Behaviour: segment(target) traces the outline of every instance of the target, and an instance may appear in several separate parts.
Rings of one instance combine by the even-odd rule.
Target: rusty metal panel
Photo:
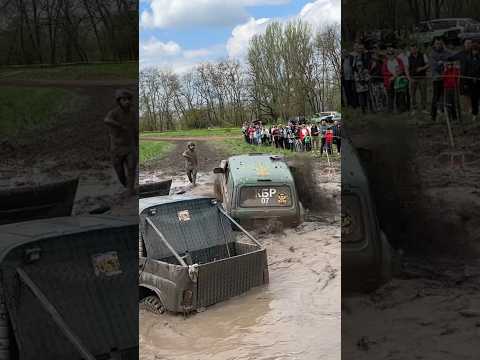
[[[265,249],[258,250],[251,252],[246,252],[257,247],[242,244],[240,249],[237,252],[242,254],[205,264],[199,266],[199,272],[197,286],[197,307],[205,307],[241,294],[254,287],[262,285],[268,280],[264,278],[264,272],[267,267],[267,258]]]
[[[120,226],[97,228],[75,233],[71,232],[56,236],[23,243],[7,253],[1,265],[1,278],[5,293],[6,301],[19,349],[19,358],[25,360],[43,358],[48,359],[80,359],[80,356],[36,298],[16,274],[17,266],[25,271],[56,309],[61,316],[92,354],[99,358],[108,359],[111,351],[119,351],[121,359],[138,359],[138,226],[133,224]],[[26,261],[26,252],[33,249],[39,249],[40,258],[33,262]],[[105,267],[104,259],[117,259],[119,266]]]
[[[179,254],[183,254],[187,252],[192,253],[196,251],[216,246],[224,245],[235,241],[229,220],[222,214],[218,210],[218,205],[212,202],[212,200],[207,198],[196,199],[162,204],[158,206],[154,206],[144,211],[141,215],[140,225],[148,257],[156,259],[163,259],[172,256],[171,252],[166,247],[152,228],[144,223],[147,215],[152,221],[161,231],[169,243]]]

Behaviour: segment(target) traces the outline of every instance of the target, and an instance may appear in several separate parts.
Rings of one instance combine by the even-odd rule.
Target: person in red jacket
[[[446,65],[442,75],[444,95],[445,97],[445,104],[448,115],[453,122],[457,119],[457,113],[456,109],[457,99],[456,93],[459,87],[460,72],[453,62],[448,62]]]
[[[328,129],[325,134],[325,140],[327,151],[327,153],[331,155],[332,154],[333,136],[333,131],[332,129]]]
[[[382,67],[382,73],[384,81],[384,86],[386,90],[387,94],[388,102],[388,110],[393,112],[394,108],[395,95],[394,82],[398,76],[405,75],[405,66],[403,62],[400,58],[395,55],[395,50],[391,47],[387,47],[387,55]]]

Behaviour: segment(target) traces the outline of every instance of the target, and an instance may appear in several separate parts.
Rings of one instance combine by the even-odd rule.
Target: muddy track
[[[158,160],[152,161],[141,167],[141,171],[143,170],[149,172],[157,170],[162,172],[164,175],[169,176],[177,175],[180,173],[184,173],[185,165],[185,161],[182,155],[186,148],[187,144],[190,140],[186,139],[172,141],[175,143],[175,147],[171,150],[169,154]],[[213,169],[218,166],[221,160],[225,159],[227,155],[206,142],[199,141],[196,145],[196,150],[198,155],[199,167],[198,172],[211,173]]]
[[[25,96],[28,96],[28,87],[59,87],[75,93],[78,103],[73,106],[73,110],[67,106],[58,114],[52,124],[44,128],[26,131],[21,136],[0,138],[0,152],[3,156],[0,165],[0,173],[9,175],[5,177],[0,176],[0,187],[31,185],[55,181],[63,177],[79,177],[80,181],[73,214],[80,214],[102,206],[110,207],[125,200],[121,195],[124,189],[118,182],[111,166],[107,129],[103,121],[106,114],[115,106],[114,93],[119,86],[135,90],[136,83],[131,86],[131,81],[56,81],[44,80],[38,81],[0,80],[0,86],[26,86]]]

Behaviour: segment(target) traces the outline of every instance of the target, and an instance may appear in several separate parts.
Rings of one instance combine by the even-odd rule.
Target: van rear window
[[[249,186],[247,187],[242,187],[240,193],[240,206],[249,208],[254,207],[292,207],[291,191],[288,186]]]

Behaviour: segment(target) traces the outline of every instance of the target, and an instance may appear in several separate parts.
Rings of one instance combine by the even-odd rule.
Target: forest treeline
[[[379,29],[390,29],[408,32],[413,32],[416,24],[423,21],[435,18],[462,17],[480,19],[480,1],[476,0],[342,0],[342,39],[346,42],[356,38],[358,32]]]
[[[140,69],[140,87],[141,131],[163,131],[178,128],[201,128],[219,126],[239,126],[246,121],[261,120],[265,122],[284,121],[293,116],[309,116],[320,111],[340,109],[340,25],[334,25],[315,31],[305,22],[295,21],[285,24],[274,22],[269,25],[264,34],[256,35],[250,40],[248,54],[244,61],[229,59],[203,63],[188,72],[180,74],[171,69],[152,67]]]
[[[3,16],[0,25],[0,64],[5,65],[36,64],[54,64],[78,62],[107,61],[125,61],[138,59],[138,0],[0,0],[0,12]]]

